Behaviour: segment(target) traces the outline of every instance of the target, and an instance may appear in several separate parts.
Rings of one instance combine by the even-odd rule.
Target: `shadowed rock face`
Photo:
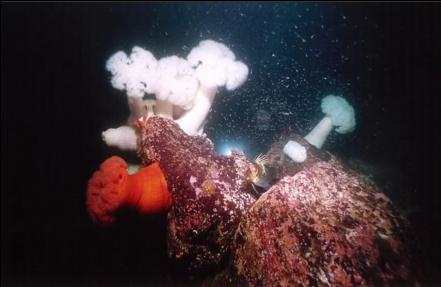
[[[158,117],[151,117],[147,119],[142,119],[137,122],[140,138],[138,154],[145,165],[157,161],[165,174],[169,189],[173,198],[173,205],[168,214],[168,229],[167,240],[169,256],[189,271],[196,271],[217,266],[226,257],[232,237],[243,214],[256,199],[244,191],[250,175],[250,164],[243,154],[235,153],[229,157],[220,156],[216,153],[210,140],[200,136],[187,136],[173,121]]]
[[[333,157],[329,154],[325,157],[316,150],[308,148],[308,160],[300,165],[288,165],[282,158],[278,158],[277,175],[281,179],[259,198],[242,218],[232,244],[232,263],[229,276],[221,275],[223,279],[218,281],[229,282],[241,286],[405,286],[416,284],[415,273],[411,256],[409,227],[408,222],[397,213],[391,202],[384,194],[379,192],[373,183],[366,178],[346,169]],[[277,156],[283,145],[274,144],[267,155],[274,160],[270,164],[277,165]]]

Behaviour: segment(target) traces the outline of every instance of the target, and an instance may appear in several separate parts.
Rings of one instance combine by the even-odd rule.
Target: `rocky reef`
[[[396,210],[389,198],[368,178],[346,168],[331,154],[313,147],[296,134],[289,137],[306,147],[308,157],[304,163],[294,163],[284,156],[282,149],[288,138],[283,138],[274,144],[268,152],[267,168],[271,171],[271,187],[257,199],[249,191],[252,165],[243,154],[234,153],[229,157],[217,155],[210,140],[201,136],[189,136],[182,132],[174,122],[160,117],[138,119],[139,147],[138,154],[145,164],[158,161],[164,173],[174,202],[168,216],[168,255],[187,271],[194,272],[222,266],[228,266],[218,276],[205,282],[205,286],[388,286],[417,285],[416,276],[410,246],[411,236],[408,222]]]
[[[274,144],[267,154],[278,182],[260,197],[242,218],[231,246],[232,254],[230,267],[207,286],[374,286],[418,286],[418,277],[412,255],[410,226],[406,219],[400,216],[387,196],[379,191],[377,187],[367,178],[343,167],[335,157],[310,145],[296,135],[290,137],[307,147],[308,160],[301,165],[288,161],[280,151],[286,138]]]
[[[248,183],[251,163],[247,160],[243,154],[235,153],[229,157],[220,156],[215,151],[212,143],[208,138],[201,136],[190,136],[183,132],[174,121],[155,116],[147,119],[142,118],[136,122],[139,130],[139,147],[138,154],[145,165],[154,162],[158,162],[166,177],[168,187],[173,199],[173,205],[168,214],[167,243],[169,257],[187,271],[194,272],[218,266],[226,258],[232,238],[241,218],[255,200],[252,195],[244,191]]]
[[[278,142],[273,144],[267,154],[269,160],[268,166],[272,171],[274,185],[259,198],[242,218],[231,245],[230,265],[214,278],[204,282],[204,287],[211,286],[420,286],[421,274],[415,261],[415,253],[412,235],[408,221],[401,216],[387,196],[379,191],[378,187],[368,178],[344,167],[339,160],[329,153],[318,149],[310,145],[298,135],[283,136]],[[281,151],[287,140],[294,140],[306,147],[308,156],[304,163],[293,163]]]
[[[406,222],[394,210],[389,199],[383,194],[376,191],[376,188],[343,171],[336,161],[319,162],[293,176],[287,176],[260,197],[242,219],[234,239],[233,248],[233,263],[236,278],[245,286],[318,286],[323,285],[340,286],[375,286],[402,285],[407,283],[411,276],[409,251],[405,244],[409,238],[406,228]]]

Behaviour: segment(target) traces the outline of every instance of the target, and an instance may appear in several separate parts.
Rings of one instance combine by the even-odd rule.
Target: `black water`
[[[428,285],[441,285],[438,273],[439,265],[440,189],[435,180],[440,129],[436,117],[439,104],[441,12],[440,3],[318,3],[217,4],[175,3],[109,3],[105,4],[67,3],[2,3],[1,116],[2,128],[2,285],[35,286],[144,286],[173,285],[165,249],[164,220],[161,216],[144,219],[129,216],[124,222],[109,229],[99,229],[90,222],[85,209],[85,190],[88,178],[103,160],[118,151],[107,147],[101,142],[100,133],[125,121],[128,115],[124,94],[110,87],[110,76],[104,69],[105,61],[119,49],[128,52],[135,44],[148,49],[158,58],[173,54],[184,57],[200,40],[211,39],[225,43],[250,69],[249,80],[233,93],[219,92],[205,131],[220,149],[228,143],[241,145],[250,158],[264,151],[280,133],[290,127],[304,135],[321,118],[320,99],[327,94],[343,95],[356,109],[357,129],[349,135],[332,134],[324,148],[346,159],[356,159],[374,168],[388,186],[389,195],[402,207],[415,210],[411,217],[421,246]]]

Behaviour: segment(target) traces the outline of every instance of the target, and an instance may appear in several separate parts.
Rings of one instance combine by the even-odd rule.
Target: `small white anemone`
[[[109,146],[113,146],[117,147],[122,150],[130,150],[134,151],[137,147],[137,137],[135,131],[132,127],[126,126],[122,126],[115,129],[111,127],[102,133],[102,137],[104,141]]]
[[[288,141],[288,143],[284,146],[283,151],[286,155],[290,157],[293,161],[300,163],[305,161],[307,157],[307,155],[306,148],[297,142],[295,141]]]

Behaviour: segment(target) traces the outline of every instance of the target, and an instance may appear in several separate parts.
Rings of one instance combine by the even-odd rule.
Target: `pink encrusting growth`
[[[140,148],[138,154],[145,165],[154,162],[158,162],[166,177],[169,189],[173,198],[173,204],[168,216],[167,242],[169,256],[178,263],[183,265],[183,269],[194,272],[206,268],[218,266],[227,256],[231,239],[242,216],[255,200],[253,196],[245,191],[251,171],[252,163],[247,160],[243,154],[235,153],[229,157],[220,156],[215,152],[213,144],[208,138],[200,136],[190,136],[181,130],[175,122],[156,116],[138,119],[137,125],[140,130]]]
[[[334,158],[329,161],[315,161],[293,176],[286,176],[260,197],[243,217],[236,232],[232,249],[234,271],[231,277],[242,286],[417,286],[417,276],[415,272],[409,247],[410,236],[409,223],[397,213],[390,200],[373,185],[361,177],[346,171]]]
[[[166,118],[175,120],[181,128],[189,135],[202,134],[205,121],[213,103],[216,94],[220,88],[225,86],[228,91],[235,90],[244,83],[248,75],[248,67],[240,61],[236,61],[234,53],[223,44],[212,40],[205,40],[200,42],[198,46],[192,49],[186,59],[173,55],[157,60],[151,52],[135,46],[129,56],[121,51],[116,53],[107,61],[106,68],[112,75],[111,83],[113,87],[119,90],[125,90],[127,94],[131,118],[138,118],[148,114],[143,108],[143,98],[147,95],[154,95],[156,99],[154,114]],[[137,146],[135,133],[124,133],[118,132],[114,128],[103,133],[103,140],[108,144],[124,149],[133,149]],[[126,143],[132,141],[131,145]]]

